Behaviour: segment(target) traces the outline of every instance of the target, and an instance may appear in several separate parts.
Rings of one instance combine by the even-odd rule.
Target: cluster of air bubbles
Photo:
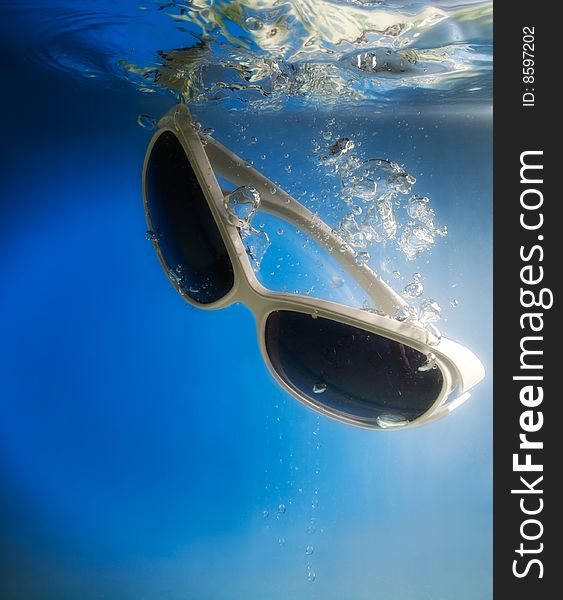
[[[194,294],[201,293],[205,294],[212,287],[212,280],[209,278],[205,278],[204,280],[197,283],[190,282],[190,279],[185,271],[185,267],[181,264],[179,264],[168,270],[168,276],[178,290],[181,296],[185,296],[187,295],[191,296]]]
[[[435,324],[442,318],[442,308],[436,300],[429,298],[421,300],[418,306],[408,303],[398,307],[393,316],[396,321],[412,324],[425,330],[427,335],[427,340],[428,345],[435,346],[439,344],[442,336]],[[413,274],[413,281],[408,284],[403,291],[403,295],[412,298],[419,298],[422,294],[422,288],[421,277],[419,273]],[[404,293],[407,289],[411,294]]]
[[[177,266],[169,270],[169,276],[172,281],[181,289],[183,285],[184,279],[183,265],[178,264]]]
[[[270,245],[270,241],[266,232],[260,229],[257,229],[252,226],[252,220],[259,208],[261,199],[258,191],[254,188],[250,186],[241,186],[225,196],[224,201],[224,208],[226,212],[228,221],[233,225],[237,227],[253,268],[256,273],[259,269],[262,261]]]
[[[205,146],[208,142],[210,137],[213,135],[214,131],[212,128],[206,128],[202,126],[200,122],[194,122],[194,126],[202,144]]]
[[[301,499],[296,502],[296,497],[283,498],[279,495],[276,502],[270,507],[261,508],[260,514],[264,521],[265,531],[273,531],[273,527],[278,529],[272,540],[275,545],[283,550],[287,547],[293,547],[293,543],[287,536],[286,524],[287,514],[295,503],[304,501],[309,507],[308,517],[305,524],[305,532],[309,538],[298,549],[303,560],[304,572],[304,577],[311,582],[315,581],[316,575],[313,562],[317,547],[314,537],[319,530],[322,534],[323,529],[318,530],[317,523],[318,518],[317,511],[320,491],[317,479],[320,472],[318,457],[313,463],[313,478],[309,480],[310,494],[307,499],[307,488],[292,477],[286,482],[299,494]],[[320,419],[317,415],[310,442],[314,444],[314,448],[318,451],[320,447],[319,437],[320,431]],[[288,452],[289,467],[292,472],[296,472],[300,470],[299,466],[291,462],[293,451]],[[282,465],[287,460],[279,456],[279,461]],[[274,485],[275,490],[280,491],[279,485]],[[269,483],[265,489],[270,489]],[[279,439],[283,436],[280,432]],[[267,474],[270,469],[266,469]],[[279,417],[275,420],[280,421]]]
[[[340,137],[321,150],[319,149],[319,160],[325,164],[325,165],[336,164],[340,162],[350,154],[355,149],[355,142],[347,137]]]
[[[149,229],[145,233],[145,237],[148,241],[157,242],[161,240],[162,239],[162,235],[159,230],[154,231]]]
[[[432,324],[440,320],[441,316],[441,308],[437,301],[427,298],[422,301],[419,308],[408,304],[403,306],[398,309],[395,315],[396,320],[407,322],[414,322],[424,326]]]
[[[432,248],[437,238],[447,235],[447,229],[435,225],[435,212],[430,206],[428,196],[414,195],[404,204],[403,198],[409,197],[417,179],[396,161],[381,157],[364,158],[356,151],[358,145],[348,136],[338,136],[330,130],[321,131],[322,141],[314,141],[314,153],[320,165],[326,168],[328,173],[339,178],[341,192],[347,211],[335,231],[356,253],[365,252],[374,244],[394,241],[409,261],[413,260],[422,253]],[[403,218],[400,209],[403,204],[408,218]]]
[[[444,226],[437,227],[434,222],[435,218],[435,212],[429,205],[429,197],[414,195],[409,201],[406,207],[407,212],[410,219],[404,228],[398,242],[399,247],[404,253],[409,261],[415,259],[422,253],[432,248],[435,243],[437,237],[445,237],[448,229]]]
[[[361,161],[356,157],[352,157],[341,171],[340,181],[344,199],[349,209],[348,213],[340,224],[340,233],[353,248],[365,249],[374,243],[385,242],[396,238],[398,226],[394,204],[399,195],[409,193],[416,180],[397,163],[388,159],[376,158]]]
[[[394,197],[398,194],[408,194],[416,181],[414,177],[406,172],[403,167],[394,161],[384,158],[372,158],[365,160],[359,160],[356,156],[356,160],[349,161],[341,176],[341,186],[345,198],[351,201],[355,199],[365,202],[371,202],[375,199]]]
[[[419,314],[417,309],[414,305],[406,304],[399,307],[395,312],[394,316],[395,320],[401,322],[417,324],[419,321]]]
[[[381,47],[369,51],[356,54],[350,59],[351,66],[365,74],[390,76],[397,75],[404,76],[405,73],[416,72],[414,66],[417,62],[417,57],[416,53],[407,51]]]
[[[210,283],[209,279],[201,283],[201,289],[199,286],[191,285],[188,280],[187,275],[184,270],[184,265],[179,264],[169,270],[168,274],[170,279],[178,289],[180,295],[184,296],[188,294],[193,294],[209,288]]]
[[[429,198],[425,196],[415,195],[409,200],[406,209],[408,214],[411,219],[415,219],[428,226],[429,227],[434,228],[435,211],[429,206]]]

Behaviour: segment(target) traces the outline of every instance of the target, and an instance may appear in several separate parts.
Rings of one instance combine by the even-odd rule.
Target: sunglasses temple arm
[[[239,157],[212,138],[208,138],[205,150],[213,168],[218,174],[237,186],[251,185],[259,192],[261,200],[260,209],[278,217],[306,232],[323,247],[329,251],[340,264],[359,284],[376,304],[377,309],[392,317],[398,309],[408,303],[373,271],[365,264],[358,265],[356,261],[356,252],[323,221],[282,189],[277,186],[261,173],[249,166]],[[269,190],[276,189],[275,195]]]

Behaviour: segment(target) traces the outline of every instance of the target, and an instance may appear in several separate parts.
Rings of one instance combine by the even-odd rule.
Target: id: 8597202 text
[[[525,26],[522,30],[522,81],[524,89],[522,96],[522,105],[525,107],[534,107],[535,105],[535,42],[535,27]]]

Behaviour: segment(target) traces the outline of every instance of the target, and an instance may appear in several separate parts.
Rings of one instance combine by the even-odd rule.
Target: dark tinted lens
[[[318,405],[368,424],[384,427],[403,425],[422,415],[436,400],[443,385],[443,376],[438,368],[424,369],[428,362],[425,355],[401,343],[339,322],[290,311],[278,311],[269,315],[266,326],[266,348],[273,366],[286,383]]]
[[[197,302],[207,304],[217,301],[229,292],[234,282],[233,268],[218,228],[185,152],[175,135],[170,132],[163,132],[153,147],[148,163],[146,178],[146,192],[151,225],[169,272],[181,291]]]

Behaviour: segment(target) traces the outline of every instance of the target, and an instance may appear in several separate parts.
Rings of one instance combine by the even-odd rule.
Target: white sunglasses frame
[[[448,414],[470,397],[468,391],[485,377],[485,371],[481,362],[468,348],[443,337],[438,339],[422,327],[393,318],[399,308],[406,305],[406,301],[365,264],[357,265],[355,251],[324,222],[278,186],[211,137],[206,138],[204,147],[186,105],[177,105],[161,118],[156,131],[147,148],[143,169],[143,199],[148,228],[152,230],[146,187],[147,168],[154,144],[165,131],[173,133],[181,144],[196,175],[225,245],[233,268],[234,284],[230,291],[218,301],[208,304],[201,304],[182,293],[185,302],[202,309],[213,310],[224,308],[238,302],[248,307],[255,317],[261,354],[271,374],[282,388],[309,408],[345,423],[376,430],[406,429],[428,423]],[[435,401],[427,411],[412,421],[383,425],[371,420],[364,420],[322,405],[286,383],[277,372],[267,353],[265,339],[266,320],[271,313],[285,310],[294,311],[340,322],[405,344],[426,355],[432,353],[443,376],[443,385]],[[224,195],[215,176],[215,172],[236,186],[250,186],[256,188],[260,196],[259,210],[270,213],[305,232],[327,250],[367,293],[379,309],[377,313],[307,296],[270,291],[259,282],[251,265],[238,229],[229,220],[224,205]],[[167,274],[170,267],[163,256],[156,239],[153,243],[162,266]],[[172,285],[180,292],[178,284],[171,278]],[[448,399],[456,392],[455,399]]]

